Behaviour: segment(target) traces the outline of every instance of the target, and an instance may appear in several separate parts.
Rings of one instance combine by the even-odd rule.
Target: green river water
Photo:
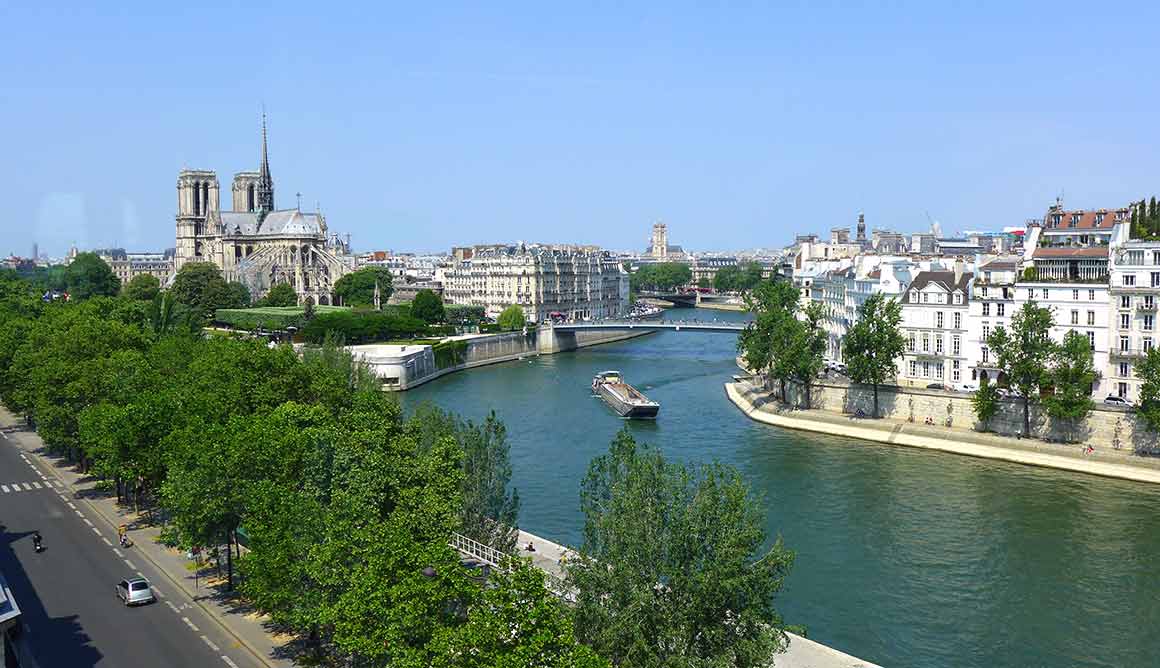
[[[740,468],[753,488],[764,494],[770,535],[781,534],[798,557],[778,606],[789,623],[805,625],[811,638],[884,666],[1160,666],[1160,487],[786,430],[750,421],[726,399],[723,386],[735,372],[735,334],[667,332],[575,352],[490,366],[447,376],[401,395],[405,407],[428,401],[476,420],[493,408],[507,424],[516,486],[522,500],[521,528],[558,542],[575,544],[580,537],[578,485],[591,458],[605,451],[615,432],[627,424],[590,393],[590,381],[596,371],[615,369],[662,406],[658,421],[627,423],[639,439],[661,447],[668,457],[690,461],[720,460]],[[697,309],[669,312],[666,317],[735,320],[743,315]]]

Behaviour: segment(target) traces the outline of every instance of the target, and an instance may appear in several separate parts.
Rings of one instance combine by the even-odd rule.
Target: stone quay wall
[[[1087,418],[1078,424],[1051,419],[1042,405],[1031,404],[1030,409],[1031,436],[1037,439],[1054,442],[1086,444],[1126,455],[1160,455],[1160,438],[1131,410],[1097,404]],[[948,426],[983,431],[971,404],[971,394],[930,389],[879,386],[879,413],[882,418],[917,424],[925,424],[928,417],[937,426]],[[809,408],[853,416],[860,409],[868,416],[873,414],[873,390],[871,386],[829,379],[816,382],[811,388]],[[1023,406],[1019,399],[999,399],[1000,407],[987,426],[987,431],[1006,436],[1015,436],[1023,432]],[[807,407],[805,386],[795,383],[786,383],[786,393],[792,405],[802,408]],[[780,393],[780,383],[772,381],[765,385],[775,396]]]

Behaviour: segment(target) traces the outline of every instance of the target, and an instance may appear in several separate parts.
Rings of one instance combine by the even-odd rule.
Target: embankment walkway
[[[854,438],[862,440],[935,450],[969,456],[1058,469],[1141,482],[1160,484],[1160,460],[1119,454],[1095,453],[1084,455],[1081,449],[1029,439],[1020,440],[961,428],[922,425],[890,419],[861,419],[829,411],[792,409],[781,404],[767,391],[747,381],[725,384],[727,397],[750,418],[764,423],[786,428]]]

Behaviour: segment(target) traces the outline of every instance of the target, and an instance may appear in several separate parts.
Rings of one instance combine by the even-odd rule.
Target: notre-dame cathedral
[[[176,241],[175,272],[188,262],[212,262],[220,268],[227,281],[238,281],[247,286],[255,299],[263,297],[275,283],[288,283],[297,291],[300,303],[331,304],[334,282],[355,267],[347,243],[343,243],[337,234],[329,234],[325,219],[320,212],[304,213],[299,207],[279,210],[275,207],[274,187],[268,160],[266,123],[263,115],[260,170],[239,172],[234,177],[232,187],[232,210],[221,211],[218,179],[214,171],[182,169],[178,177],[178,212],[176,218]]]

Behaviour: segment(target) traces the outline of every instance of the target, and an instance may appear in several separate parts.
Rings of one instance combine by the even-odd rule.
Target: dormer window
[[[1057,227],[1061,224],[1062,218],[1062,214],[1053,214],[1051,218],[1051,227]]]
[[[954,296],[954,303],[957,305],[962,304],[962,294],[956,293]]]
[[[1106,214],[1101,212],[1102,213],[1097,213],[1095,219],[1095,223],[1097,226],[1102,224],[1104,220]]]
[[[1073,227],[1077,227],[1081,218],[1081,214],[1077,213],[1072,214],[1070,226]]]

